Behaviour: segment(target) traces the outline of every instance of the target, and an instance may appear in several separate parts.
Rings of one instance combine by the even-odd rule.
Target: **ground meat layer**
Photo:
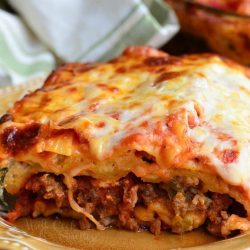
[[[175,177],[167,183],[150,183],[144,182],[132,174],[130,174],[116,182],[104,182],[86,176],[76,177],[73,190],[74,196],[74,200],[87,212],[93,215],[103,226],[135,231],[148,230],[154,234],[158,234],[163,230],[170,230],[175,233],[183,233],[205,225],[210,233],[219,236],[227,237],[241,231],[246,231],[250,229],[250,224],[246,218],[246,212],[243,207],[227,195],[215,193],[202,193],[202,183],[198,178],[190,177]],[[94,227],[94,224],[85,217],[71,209],[68,199],[67,188],[64,183],[62,176],[55,176],[54,174],[40,173],[32,177],[21,191],[14,210],[7,214],[6,218],[11,222],[22,216],[31,215],[35,217],[40,215],[45,216],[56,214],[77,219],[81,229],[86,229]]]

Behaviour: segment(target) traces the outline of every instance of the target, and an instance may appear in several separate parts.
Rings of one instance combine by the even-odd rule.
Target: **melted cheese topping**
[[[155,50],[143,47],[133,47],[126,50],[122,56],[106,64],[72,64],[61,67],[50,76],[42,88],[28,95],[18,102],[7,112],[13,119],[0,125],[1,140],[0,155],[2,159],[14,158],[18,161],[26,161],[40,164],[46,171],[74,175],[88,174],[99,178],[120,177],[130,171],[147,180],[154,181],[167,179],[169,168],[178,168],[208,172],[218,175],[231,184],[250,189],[250,80],[247,76],[247,70],[231,62],[212,55],[187,56],[176,58]],[[31,138],[31,147],[15,148],[16,133],[11,134],[7,128],[27,126],[33,123],[40,125],[38,136]],[[155,158],[155,162],[150,164],[140,159],[135,155],[135,151],[144,151]],[[57,153],[61,158],[53,158]]]

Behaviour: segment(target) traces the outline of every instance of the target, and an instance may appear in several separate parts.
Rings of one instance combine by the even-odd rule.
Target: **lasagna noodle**
[[[74,199],[70,182],[79,176],[88,176],[105,182],[117,181],[131,173],[145,182],[152,183],[167,183],[176,176],[195,176],[203,182],[207,192],[223,193],[228,195],[244,206],[250,217],[249,182],[250,177],[249,164],[250,138],[249,121],[250,89],[249,70],[218,56],[206,54],[175,57],[147,47],[130,47],[121,56],[107,63],[93,64],[67,64],[55,70],[45,82],[44,86],[16,102],[0,120],[0,165],[9,169],[5,179],[5,185],[8,192],[19,195],[25,185],[33,175],[42,172],[65,176],[69,193],[70,204],[76,211],[85,215],[101,228],[92,216],[79,206]],[[19,182],[13,183],[13,178],[18,178]]]
[[[246,217],[246,213],[243,207],[228,195],[223,194],[223,192],[228,193],[227,190],[231,188],[230,194],[234,195],[234,188],[227,186],[219,180],[211,180],[216,183],[213,189],[214,192],[208,191],[205,183],[207,176],[198,175],[194,177],[184,172],[172,173],[170,181],[163,183],[156,183],[144,182],[134,175],[130,174],[115,182],[109,181],[103,181],[84,176],[79,176],[74,178],[58,176],[46,173],[40,173],[32,176],[24,186],[16,203],[15,209],[11,212],[6,217],[10,222],[22,216],[30,214],[35,217],[40,215],[47,216],[58,214],[78,220],[81,229],[86,229],[91,227],[90,221],[94,223],[98,229],[102,230],[104,227],[113,227],[127,229],[135,231],[149,229],[152,233],[159,234],[162,230],[169,229],[176,233],[183,233],[194,229],[206,223],[208,231],[215,235],[226,237],[232,234],[236,230],[243,232],[250,230],[250,223]]]

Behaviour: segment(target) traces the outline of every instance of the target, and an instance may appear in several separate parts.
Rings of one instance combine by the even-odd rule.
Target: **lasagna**
[[[232,12],[242,15],[250,15],[250,1],[248,0],[219,0],[221,1],[215,0],[191,0],[191,2],[195,2],[197,3],[206,5],[212,7],[216,9]]]
[[[0,120],[0,163],[2,168],[8,169],[4,179],[4,186],[7,192],[17,197],[15,207],[4,217],[11,222],[22,216],[52,216],[67,217],[78,221],[81,229],[96,228],[101,230],[109,227],[135,231],[148,230],[157,235],[164,229],[180,234],[202,226],[206,227],[209,232],[220,237],[226,237],[250,230],[250,75],[247,69],[219,56],[207,54],[175,57],[149,47],[129,47],[121,56],[106,63],[67,64],[57,69],[48,77],[43,86],[15,103]]]

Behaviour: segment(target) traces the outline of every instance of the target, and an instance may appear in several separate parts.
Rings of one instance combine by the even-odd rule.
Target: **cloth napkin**
[[[0,9],[0,85],[13,84],[17,84],[41,75],[47,75],[58,63],[78,61],[80,62],[109,60],[117,55],[125,48],[130,45],[142,45],[146,44],[155,47],[159,47],[171,39],[174,34],[178,31],[179,27],[175,14],[164,1],[158,0],[62,0],[8,0],[8,2],[16,12],[18,14],[11,14],[5,11],[4,8]]]

